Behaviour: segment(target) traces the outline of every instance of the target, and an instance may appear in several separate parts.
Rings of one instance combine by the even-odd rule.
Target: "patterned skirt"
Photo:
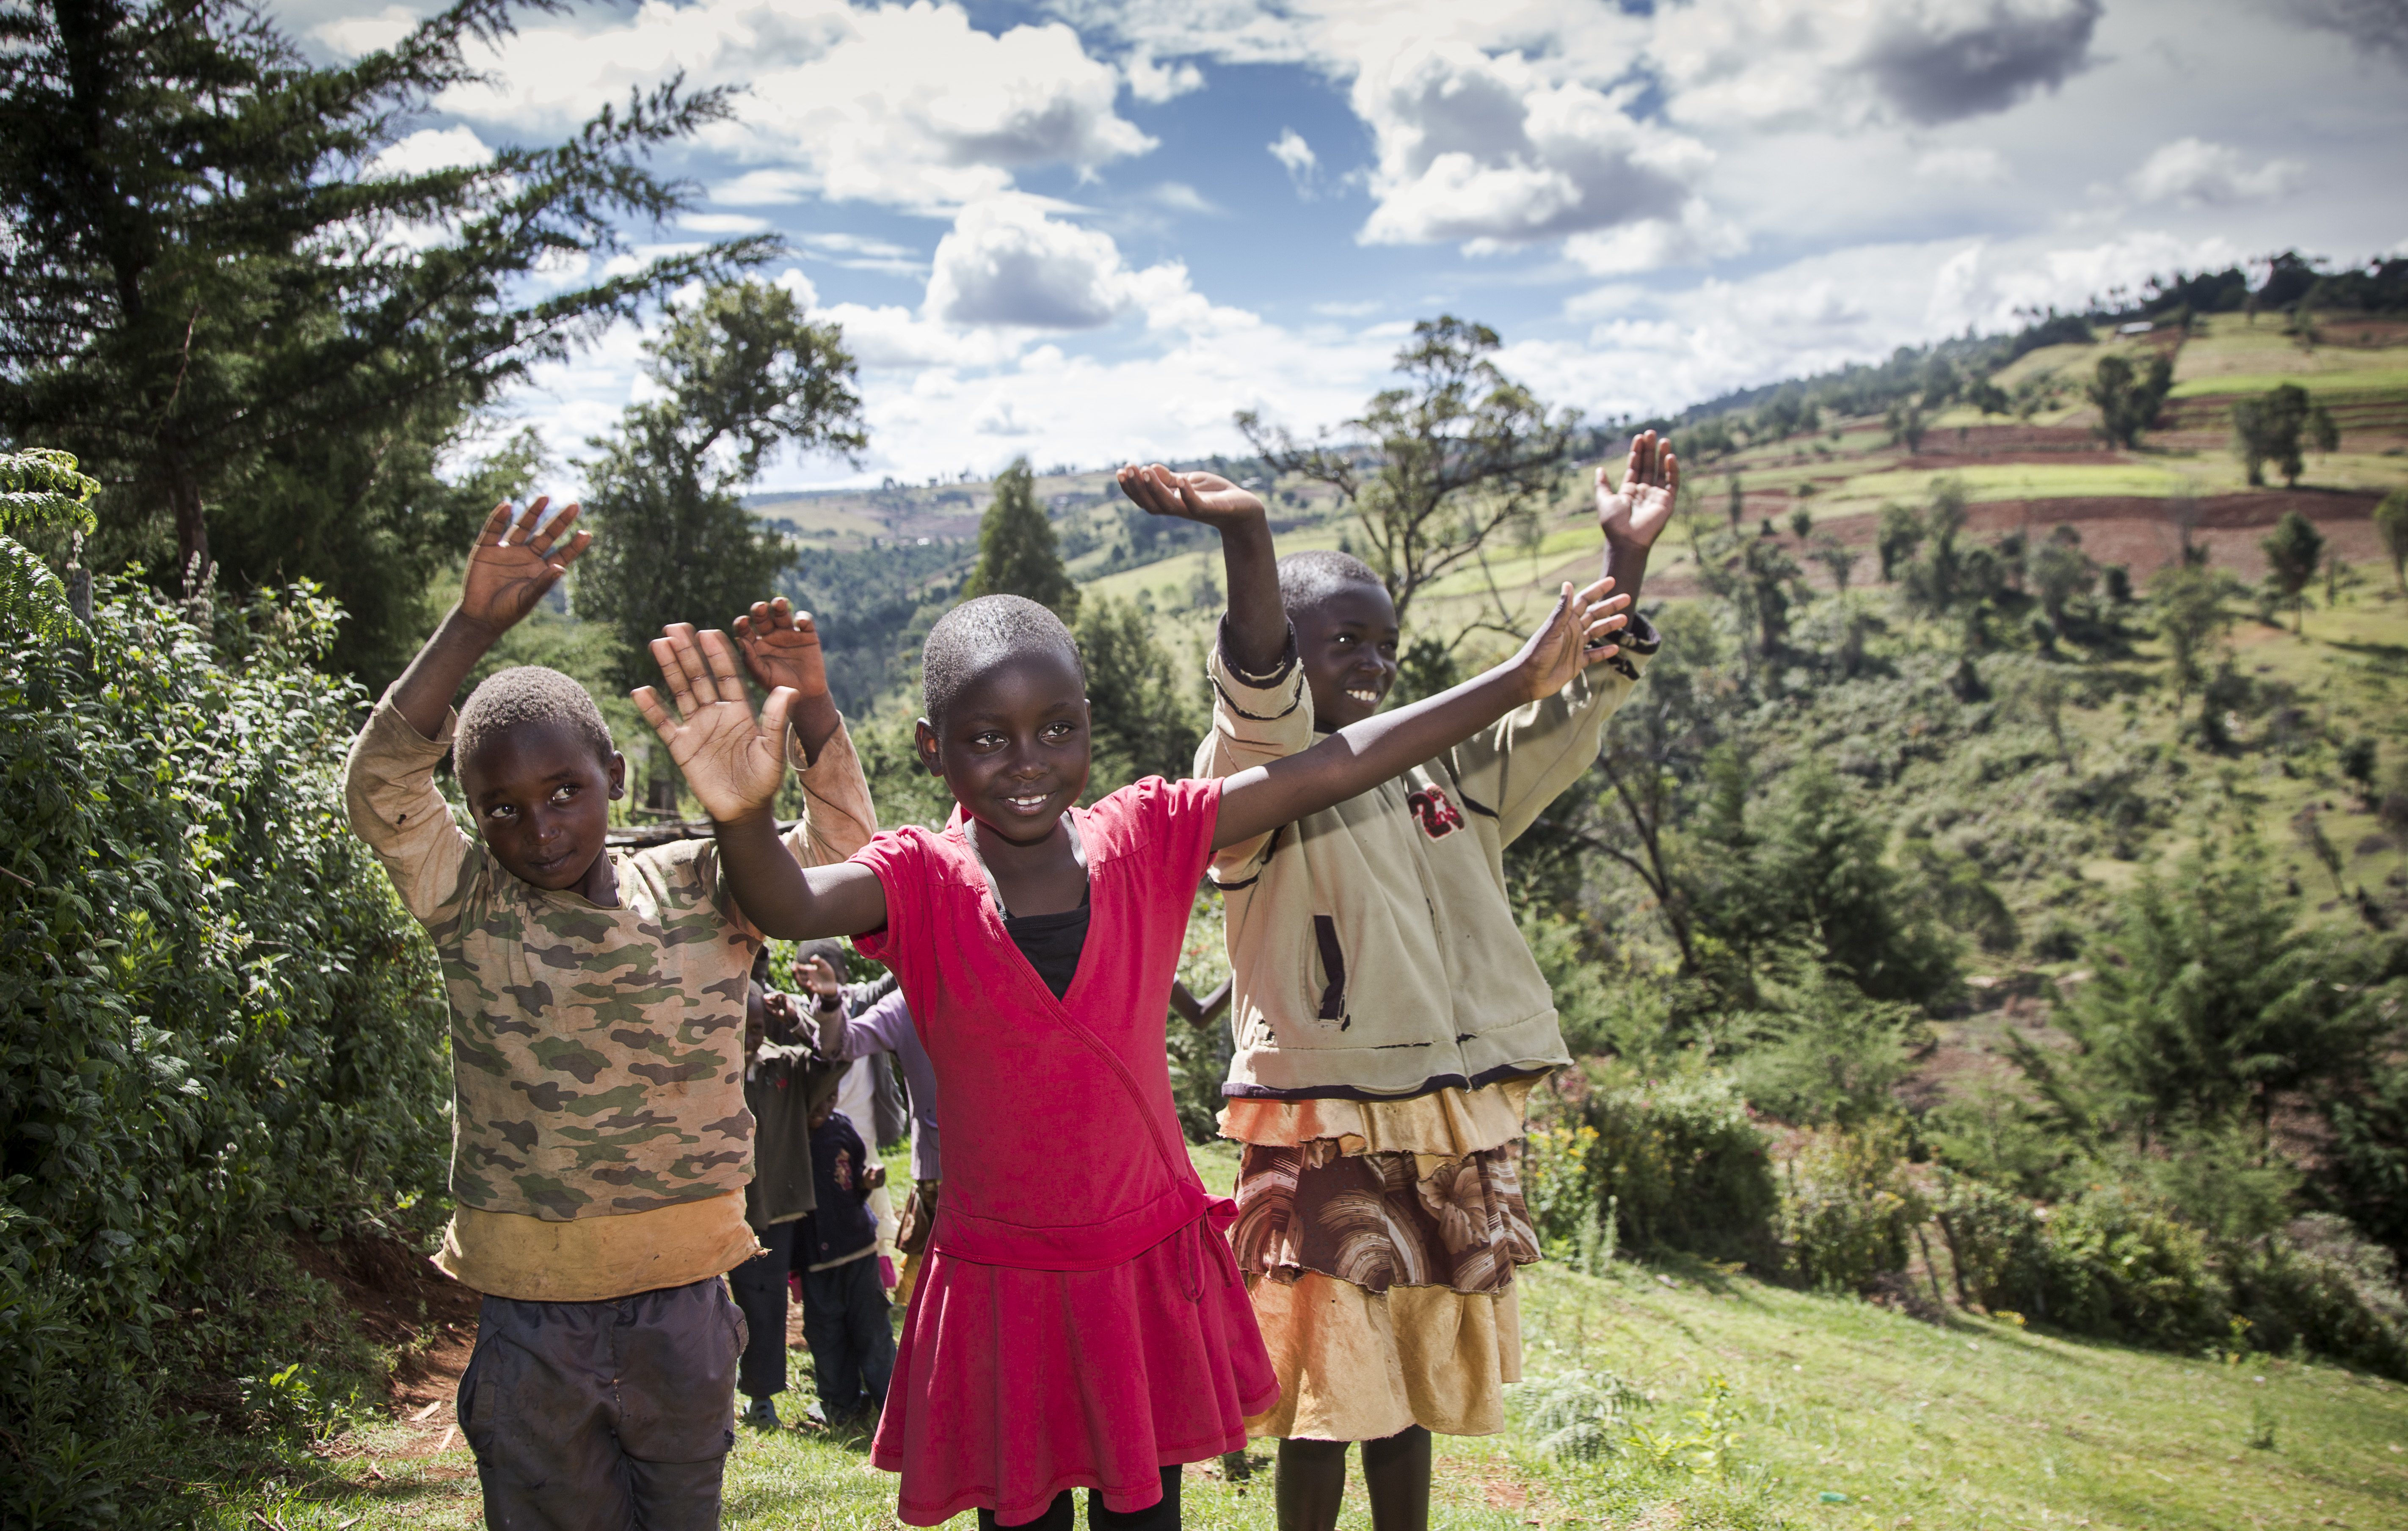
[[[1243,1141],[1233,1245],[1283,1393],[1277,1405],[1247,1422],[1250,1435],[1350,1440],[1383,1438],[1415,1424],[1444,1434],[1490,1434],[1503,1428],[1503,1384],[1520,1380],[1520,1348],[1513,1269],[1541,1258],[1519,1185],[1519,1137],[1526,1080],[1391,1103],[1236,1102],[1224,1114],[1224,1134]]]

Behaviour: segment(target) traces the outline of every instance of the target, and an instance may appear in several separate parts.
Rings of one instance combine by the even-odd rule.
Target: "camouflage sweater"
[[[451,1017],[456,1109],[451,1190],[463,1207],[562,1221],[638,1213],[739,1192],[752,1177],[752,1123],[743,1094],[743,1022],[748,971],[762,939],[728,893],[711,839],[613,854],[621,905],[605,909],[574,893],[542,891],[514,877],[456,824],[432,774],[451,745],[456,715],[434,741],[421,737],[386,699],[379,703],[347,761],[351,822],[381,860],[408,909],[429,930],[440,961]],[[875,833],[875,814],[850,737],[840,727],[801,775],[807,811],[786,842],[806,866],[842,861]]]

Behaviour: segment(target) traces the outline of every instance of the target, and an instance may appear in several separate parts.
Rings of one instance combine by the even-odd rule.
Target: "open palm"
[[[796,611],[782,595],[773,601],[757,603],[735,622],[735,634],[747,665],[756,681],[767,691],[786,686],[804,697],[822,695],[828,691],[822,641],[810,613]]]
[[[510,503],[498,504],[489,516],[471,552],[465,572],[460,606],[462,616],[496,635],[525,618],[591,543],[590,533],[571,532],[582,508],[572,504],[538,530],[549,498],[538,498],[514,517]]]
[[[1611,637],[1627,623],[1628,596],[1612,594],[1613,580],[1606,578],[1575,594],[1566,582],[1546,623],[1526,641],[1517,662],[1525,677],[1527,694],[1536,699],[1558,692],[1587,666],[1616,652]]]
[[[1217,527],[1264,513],[1265,507],[1258,497],[1220,476],[1206,472],[1177,473],[1159,464],[1142,467],[1131,464],[1117,471],[1117,481],[1128,498],[1150,515],[1177,517]]]
[[[638,689],[631,696],[668,750],[696,798],[712,820],[727,823],[770,808],[784,779],[785,762],[781,740],[795,693],[784,687],[773,692],[757,720],[744,693],[738,660],[725,634],[713,630],[697,635],[689,624],[676,624],[649,645],[675,703],[674,714],[651,686]]]
[[[1597,470],[1597,502],[1600,528],[1609,538],[1624,541],[1641,549],[1650,548],[1670,521],[1678,498],[1679,463],[1669,440],[1649,430],[1633,438],[1627,463],[1618,487],[1611,482],[1604,465]]]

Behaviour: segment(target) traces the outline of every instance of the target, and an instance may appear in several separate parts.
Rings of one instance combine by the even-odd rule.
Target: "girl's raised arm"
[[[1354,796],[1451,749],[1520,706],[1557,692],[1583,669],[1619,651],[1607,637],[1626,624],[1628,597],[1611,594],[1614,581],[1608,577],[1577,594],[1565,582],[1550,619],[1513,659],[1448,692],[1348,726],[1304,751],[1227,777],[1221,798],[1213,849],[1238,844]]]
[[[853,862],[803,869],[778,836],[773,808],[786,769],[782,742],[796,692],[782,686],[772,692],[757,720],[745,697],[735,651],[724,634],[680,624],[649,645],[677,707],[674,715],[649,685],[631,694],[712,819],[725,876],[739,909],[765,935],[792,940],[859,935],[883,926],[888,919],[882,885],[871,868]]]

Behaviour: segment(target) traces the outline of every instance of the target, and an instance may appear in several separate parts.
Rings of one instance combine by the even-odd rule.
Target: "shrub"
[[[2408,1379],[2408,1305],[2404,1305],[2389,1254],[2357,1233],[2344,1220],[2328,1214],[2300,1221],[2289,1238],[2271,1238],[2233,1252],[2226,1264],[2234,1314],[2246,1321],[2248,1341],[2267,1351],[2285,1352],[2299,1348],[2395,1378]]]
[[[1799,1152],[1784,1164],[1780,1182],[1779,1229],[1782,1244],[1798,1277],[1821,1290],[1862,1293],[1874,1289],[1882,1276],[1907,1268],[1909,1238],[1928,1214],[1924,1199],[1905,1175],[1904,1133],[1896,1123],[1880,1123],[1855,1130],[1815,1130],[1803,1135]]]
[[[1588,1463],[1615,1453],[1627,1444],[1631,1416],[1645,1406],[1645,1395],[1640,1389],[1610,1372],[1576,1370],[1512,1385],[1512,1392],[1526,1434],[1534,1438],[1536,1449],[1550,1455]]]
[[[344,816],[337,769],[362,698],[356,687],[310,669],[335,634],[336,609],[304,590],[223,620],[220,653],[146,589],[121,585],[62,643],[8,629],[0,656],[0,1523],[94,1524],[124,1513],[122,1492],[158,1453],[145,1424],[168,1383],[189,1390],[196,1366],[272,1374],[299,1356],[247,1354],[242,1346],[287,1342],[270,1322],[278,1287],[247,1277],[294,1231],[340,1228],[443,1181],[449,1133],[444,1015],[432,956]],[[260,1304],[261,1323],[226,1310]]]
[[[1778,1262],[1770,1224],[1777,1201],[1766,1144],[1730,1077],[1699,1069],[1669,1080],[1608,1081],[1589,1092],[1581,1118],[1598,1136],[1590,1151],[1596,1195],[1612,1197],[1619,1241],[1634,1248],[1683,1251],[1713,1258],[1743,1259],[1768,1267]]]

